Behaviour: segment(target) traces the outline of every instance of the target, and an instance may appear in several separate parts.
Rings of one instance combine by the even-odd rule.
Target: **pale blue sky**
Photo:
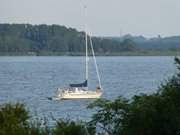
[[[83,4],[87,3],[87,12],[88,20],[87,18],[88,25],[93,35],[100,36],[116,36],[120,35],[120,28],[123,34],[130,33],[134,35],[143,35],[147,37],[157,36],[159,34],[163,36],[180,35],[180,0],[0,0],[0,23],[22,23],[43,24],[41,23],[50,24],[57,24],[64,25],[68,27],[72,27],[81,30],[84,28],[84,21],[85,23]]]

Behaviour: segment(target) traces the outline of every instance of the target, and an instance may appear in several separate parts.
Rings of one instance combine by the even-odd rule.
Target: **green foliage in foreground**
[[[49,128],[45,120],[32,120],[28,119],[30,118],[27,110],[26,110],[24,105],[22,104],[16,103],[18,104],[7,104],[0,106],[0,135],[95,135],[95,128],[92,127],[82,122],[76,122],[68,120],[61,120],[61,119],[56,121],[56,126],[53,128]]]
[[[18,103],[13,105],[11,104],[7,104],[0,106],[0,135],[46,135],[48,134],[47,130],[48,131],[46,127],[42,128],[41,129],[41,124],[40,124],[37,122],[30,122],[29,119],[30,118],[29,115],[28,111],[26,110],[24,105]]]
[[[7,104],[0,106],[0,135],[96,135],[94,134],[103,135],[180,135],[180,61],[177,57],[175,59],[178,69],[176,74],[170,79],[160,86],[157,92],[153,94],[149,95],[141,94],[143,95],[135,96],[130,100],[120,97],[113,101],[102,99],[98,100],[88,106],[90,108],[96,108],[97,112],[93,116],[91,121],[87,123],[81,122],[77,122],[69,120],[61,120],[57,121],[55,127],[49,129],[45,121],[44,123],[37,121],[33,122],[28,118],[30,118],[28,112],[22,104],[17,104],[13,105],[11,104]]]
[[[56,125],[52,132],[53,135],[95,135],[95,128],[88,126],[88,123],[86,126],[85,123],[81,122],[78,123],[73,121],[68,120],[64,121],[65,120],[59,120],[56,124]]]
[[[97,113],[93,117],[91,123],[98,126],[102,129],[101,132],[103,134],[107,133],[109,135],[180,135],[180,61],[177,57],[175,59],[178,69],[177,74],[170,79],[166,81],[166,83],[161,85],[157,93],[150,95],[145,95],[135,96],[130,100],[124,99],[120,97],[114,101],[112,101],[101,99],[88,106],[91,108],[97,108]]]

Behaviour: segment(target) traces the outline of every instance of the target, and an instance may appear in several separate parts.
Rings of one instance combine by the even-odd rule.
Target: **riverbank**
[[[180,55],[180,52],[176,51],[136,51],[130,52],[130,51],[128,52],[123,52],[111,53],[105,52],[107,53],[96,53],[96,56],[176,56]],[[48,52],[42,51],[44,52],[0,52],[0,56],[84,56],[84,53],[80,52]]]

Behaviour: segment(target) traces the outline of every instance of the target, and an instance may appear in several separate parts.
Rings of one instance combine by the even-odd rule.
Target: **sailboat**
[[[69,84],[69,87],[65,88],[58,88],[56,94],[56,96],[51,99],[58,100],[60,100],[65,99],[63,100],[70,99],[96,99],[100,98],[103,92],[102,91],[101,83],[100,78],[100,77],[97,64],[95,55],[93,47],[92,39],[89,33],[88,35],[86,31],[85,34],[85,47],[86,45],[85,53],[86,51],[85,60],[85,79],[82,83],[76,84]],[[88,83],[89,82],[88,73],[89,60],[88,51],[88,40],[89,38],[89,42],[92,53],[93,58],[95,67],[98,80],[99,85],[97,86],[96,90],[89,90]]]

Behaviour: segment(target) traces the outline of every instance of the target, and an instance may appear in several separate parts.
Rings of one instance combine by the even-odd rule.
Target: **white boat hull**
[[[61,100],[76,99],[97,99],[101,97],[102,93],[101,91],[87,91],[77,90],[75,91],[65,91],[61,92],[63,91],[58,92],[56,96],[51,99],[55,100]]]
[[[92,92],[87,92],[89,93],[84,94],[86,93],[82,94],[80,94],[72,93],[65,94],[60,98],[63,99],[97,99],[101,97],[102,93]]]

